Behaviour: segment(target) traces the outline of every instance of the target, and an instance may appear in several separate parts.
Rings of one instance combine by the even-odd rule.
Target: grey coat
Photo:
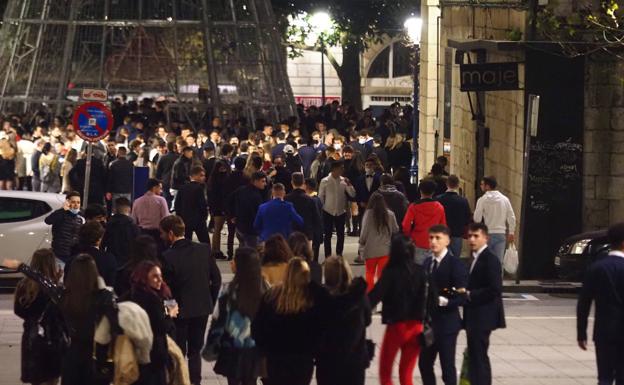
[[[366,210],[362,222],[359,241],[359,252],[360,256],[366,259],[384,256],[388,256],[389,254],[392,234],[396,233],[399,229],[394,213],[390,210],[387,210],[390,228],[390,232],[379,232],[376,225],[372,214],[370,210]]]

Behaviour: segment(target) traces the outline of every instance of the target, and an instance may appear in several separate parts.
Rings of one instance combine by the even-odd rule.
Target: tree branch
[[[325,50],[325,55],[327,56],[328,60],[331,64],[337,73],[340,78],[341,76],[342,67],[338,64],[338,63],[336,59],[332,53],[326,49]]]

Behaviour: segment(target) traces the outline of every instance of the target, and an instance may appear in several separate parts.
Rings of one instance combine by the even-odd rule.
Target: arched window
[[[401,41],[397,41],[384,48],[376,57],[370,67],[367,76],[369,78],[396,78],[410,75],[412,71],[412,67],[411,62],[412,58],[411,53],[411,48],[407,46]]]

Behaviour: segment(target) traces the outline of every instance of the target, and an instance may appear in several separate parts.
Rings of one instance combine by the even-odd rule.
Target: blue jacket
[[[304,222],[302,218],[296,211],[293,204],[279,199],[273,199],[259,206],[254,223],[254,228],[260,236],[260,240],[264,241],[274,234],[281,234],[287,239],[292,231],[292,223],[294,222],[299,226],[303,226]]]

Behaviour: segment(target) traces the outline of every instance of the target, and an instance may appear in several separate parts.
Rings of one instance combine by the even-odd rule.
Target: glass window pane
[[[395,42],[393,50],[393,76],[394,78],[406,76],[410,75],[412,71],[411,58],[411,48],[400,42]]]
[[[389,61],[390,47],[388,46],[375,58],[372,64],[369,69],[368,78],[389,78]]]

